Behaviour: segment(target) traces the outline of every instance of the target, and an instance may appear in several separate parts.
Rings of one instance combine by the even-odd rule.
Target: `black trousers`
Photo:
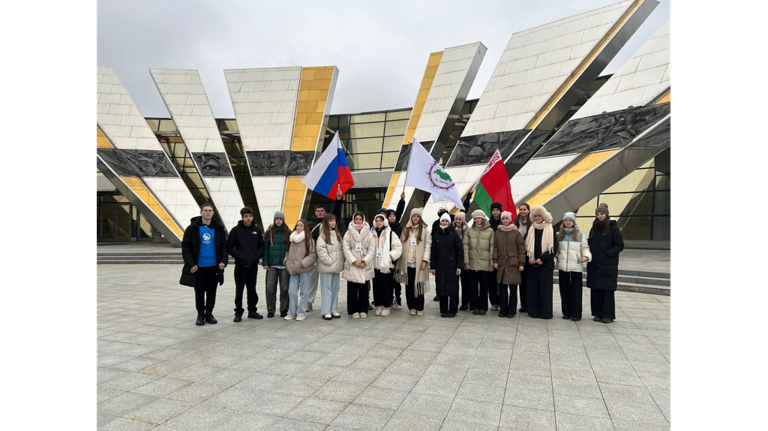
[[[499,284],[499,292],[500,310],[501,314],[515,316],[517,309],[517,285],[511,284]]]
[[[234,271],[235,285],[236,289],[235,294],[235,314],[242,315],[244,311],[242,304],[244,288],[247,286],[247,305],[249,313],[255,313],[257,309],[256,306],[258,302],[258,295],[256,291],[256,286],[258,270],[258,265],[253,265],[247,268],[247,267],[240,265],[236,265]]]
[[[347,304],[348,314],[351,315],[355,313],[360,313],[364,312],[367,313],[368,309],[368,302],[369,298],[368,291],[368,287],[367,283],[356,283],[347,281]]]
[[[408,275],[408,283],[406,287],[406,296],[407,306],[409,310],[414,309],[418,311],[423,311],[424,307],[424,295],[416,295],[416,285],[415,278],[416,268],[407,267]]]
[[[488,297],[492,305],[499,305],[499,287],[497,279],[497,270],[494,269],[492,272],[489,272],[488,287]]]
[[[210,267],[199,267],[196,272],[195,295],[196,308],[199,314],[205,313],[210,314],[214,308],[218,283],[218,266],[212,266]]]
[[[456,314],[458,310],[458,305],[459,299],[458,295],[451,296],[439,295],[440,311],[441,314],[451,313]]]
[[[469,275],[467,270],[463,270],[460,276],[461,294],[461,306],[465,307],[469,307],[470,301],[470,286]]]
[[[475,310],[488,310],[488,285],[489,271],[481,271],[469,270],[470,309]]]
[[[592,315],[596,317],[606,318],[615,320],[615,292],[613,291],[601,290],[592,288],[591,291],[591,307]]]
[[[528,313],[532,316],[536,316],[543,319],[551,319],[553,316],[553,270],[544,268],[540,266],[531,266],[523,272],[527,272]]]
[[[559,271],[559,287],[561,298],[562,314],[566,316],[578,318],[582,317],[583,276],[581,272],[571,272]]]
[[[393,300],[393,304],[395,303],[399,305],[401,305],[402,301],[401,294],[402,296],[402,287],[400,283],[394,281],[394,278],[392,281],[392,288],[394,295]]]
[[[392,293],[393,295],[392,288],[393,273],[382,273],[376,269],[374,270],[373,289],[374,301],[375,305],[388,308],[391,307]]]

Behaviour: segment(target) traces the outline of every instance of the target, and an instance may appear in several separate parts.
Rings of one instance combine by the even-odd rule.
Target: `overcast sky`
[[[199,69],[215,117],[234,118],[223,70],[233,68],[336,65],[339,69],[339,75],[331,113],[350,113],[409,107],[413,106],[429,54],[453,46],[481,41],[488,49],[468,98],[479,98],[513,33],[618,2],[614,0],[476,1],[391,1],[384,2],[340,1],[258,1],[98,0],[98,66],[114,68],[145,117],[170,117],[149,73],[149,68]],[[669,17],[669,0],[660,0],[660,4],[602,74],[615,72]]]

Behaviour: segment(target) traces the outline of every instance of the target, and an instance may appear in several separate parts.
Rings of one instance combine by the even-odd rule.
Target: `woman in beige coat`
[[[284,263],[290,275],[289,294],[289,311],[284,320],[294,320],[301,321],[305,319],[308,300],[309,285],[311,272],[314,268],[314,264],[317,257],[314,241],[307,231],[307,222],[302,219],[297,222],[295,230],[290,236],[290,241],[288,245],[288,249]]]
[[[405,284],[407,305],[411,316],[424,314],[424,296],[429,290],[429,273],[427,266],[430,259],[431,247],[431,235],[426,223],[422,220],[422,211],[419,207],[411,210],[411,217],[400,237],[403,250],[401,258],[397,262],[395,277],[396,282]]]
[[[342,276],[347,282],[347,300],[348,314],[353,318],[366,318],[368,309],[368,288],[365,282],[373,278],[374,271],[372,262],[375,255],[375,239],[362,212],[356,212],[343,239],[342,247],[345,258],[344,269]]]
[[[521,273],[524,269],[526,249],[523,237],[517,227],[512,221],[512,213],[504,210],[501,214],[501,223],[495,233],[493,256],[494,267],[497,271],[497,280],[499,288],[499,294],[500,308],[499,317],[506,317],[511,318],[515,316],[517,304],[517,287],[521,282]]]

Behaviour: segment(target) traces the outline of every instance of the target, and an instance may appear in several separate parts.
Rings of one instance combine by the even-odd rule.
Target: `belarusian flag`
[[[491,206],[493,202],[499,202],[502,206],[502,211],[511,211],[513,222],[516,216],[516,208],[512,196],[510,182],[502,159],[498,148],[483,172],[478,183],[475,187],[475,192],[473,200],[486,214],[491,219]]]

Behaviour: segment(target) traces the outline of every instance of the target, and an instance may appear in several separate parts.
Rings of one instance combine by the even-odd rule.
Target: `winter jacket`
[[[488,225],[489,224],[491,228],[494,232],[498,230],[498,226],[501,224],[501,220],[500,216],[498,220],[497,220],[493,218],[493,216],[492,215],[488,221]]]
[[[465,264],[469,264],[470,270],[481,271],[488,271],[493,266],[492,253],[494,245],[494,232],[491,228],[487,220],[482,227],[473,224],[465,233],[463,241],[463,245],[465,260]]]
[[[343,238],[342,244],[342,248],[345,259],[342,277],[347,281],[361,284],[372,279],[374,274],[373,261],[375,254],[376,242],[368,224],[364,221],[362,229],[358,233],[351,221]],[[353,265],[354,262],[363,262],[367,265],[364,269],[358,268]],[[360,251],[357,251],[356,243],[360,242]]]
[[[344,267],[345,258],[342,248],[342,240],[338,239],[335,231],[331,233],[331,243],[326,243],[324,235],[320,235],[316,244],[317,246],[317,268],[319,273],[341,273]]]
[[[275,226],[275,243],[271,244],[271,236],[270,232],[273,227],[271,224],[265,234],[265,250],[262,265],[270,267],[273,266],[282,266],[286,255],[288,246],[285,242],[282,229]]]
[[[311,238],[307,239],[305,231],[299,232],[294,231],[290,237],[289,249],[285,258],[284,265],[291,275],[306,273],[313,270],[317,255],[314,242]],[[307,254],[305,241],[310,241],[310,250]]]
[[[578,260],[582,257],[586,257],[588,263],[592,258],[586,236],[582,232],[578,232],[578,241],[574,240],[572,235],[565,234],[563,240],[559,240],[559,249],[557,257],[557,270],[568,272],[583,272],[583,264]]]
[[[498,264],[498,269],[496,275],[498,284],[510,284],[517,285],[521,284],[521,274],[518,267],[525,265],[526,255],[526,249],[522,234],[517,229],[510,231],[496,230],[494,237],[494,243],[492,259],[494,264]]]
[[[185,229],[182,241],[182,255],[186,267],[190,268],[197,265],[200,251],[200,239],[199,230],[202,223],[202,217],[198,216],[190,219],[190,225]],[[227,234],[224,226],[212,219],[209,226],[214,230],[214,234],[216,254],[216,261],[227,265],[228,261],[227,246]]]
[[[624,242],[620,231],[615,221],[610,219],[610,226],[608,234],[601,232],[591,238],[592,231],[588,240],[589,248],[592,254],[592,261],[587,264],[587,287],[602,290],[617,291],[617,284],[619,260],[619,254],[624,248]]]
[[[227,251],[234,258],[237,265],[250,266],[257,265],[264,254],[265,250],[265,244],[261,230],[253,221],[248,228],[241,219],[235,227],[231,229],[227,242]]]
[[[464,252],[463,245],[458,235],[455,231],[454,226],[450,225],[444,229],[438,228],[436,232],[433,232],[432,239],[430,262],[430,269],[435,270],[435,274],[436,294],[443,296],[459,296],[459,284],[460,276],[456,274],[456,269],[464,270]]]

